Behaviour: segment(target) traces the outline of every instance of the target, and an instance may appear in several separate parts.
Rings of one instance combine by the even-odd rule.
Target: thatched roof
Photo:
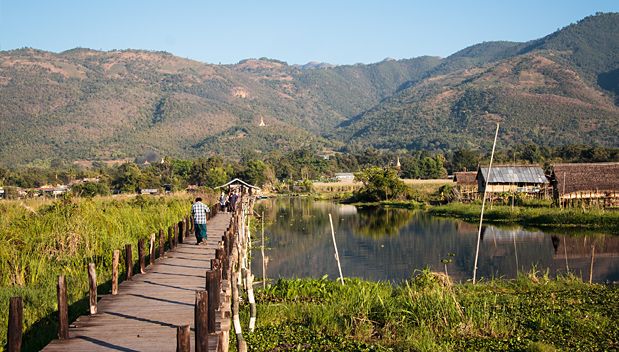
[[[556,164],[552,165],[553,172],[552,176],[556,183],[556,190],[560,194],[568,194],[578,192],[615,192],[619,191],[619,163],[614,162],[608,163],[586,163],[564,164]]]
[[[455,172],[453,181],[462,186],[477,186],[477,183],[476,178],[477,172]]]
[[[544,184],[548,183],[548,179],[546,177],[542,168],[538,165],[492,165],[489,181],[490,184],[516,184],[520,183],[529,184]],[[480,166],[477,175],[483,177],[482,181],[485,182],[488,174],[489,166]]]

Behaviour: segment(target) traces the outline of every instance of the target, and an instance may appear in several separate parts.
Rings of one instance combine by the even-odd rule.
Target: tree
[[[452,172],[467,171],[472,171],[477,170],[479,159],[478,155],[472,151],[468,149],[462,149],[454,152],[452,162]]]
[[[124,192],[132,193],[137,191],[139,179],[141,172],[140,168],[134,163],[128,162],[119,166],[115,173],[111,179],[111,183],[112,187],[120,189]]]
[[[384,170],[377,167],[371,167],[355,174],[355,181],[362,182],[364,186],[359,192],[359,197],[372,201],[376,201],[387,200],[395,198],[406,193],[409,188],[403,181],[398,178],[396,169],[388,169]]]
[[[419,164],[419,170],[420,178],[425,179],[435,179],[444,178],[446,175],[446,171],[443,167],[442,156],[438,156],[434,158],[426,157],[421,160]]]
[[[266,182],[266,178],[265,174],[266,166],[262,161],[250,159],[247,163],[246,167],[243,173],[243,179],[251,184],[258,186],[262,186]]]
[[[79,195],[83,197],[93,197],[99,195],[105,196],[110,194],[109,187],[105,183],[97,182],[85,182],[87,183],[77,184],[72,187],[71,192],[75,194],[75,195]]]

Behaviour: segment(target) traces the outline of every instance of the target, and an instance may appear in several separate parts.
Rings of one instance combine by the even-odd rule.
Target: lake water
[[[271,279],[286,278],[320,278],[327,274],[329,279],[337,279],[339,275],[328,214],[332,215],[334,230],[343,276],[398,283],[411,277],[426,267],[433,271],[447,272],[453,281],[462,282],[472,279],[477,241],[478,226],[457,220],[435,217],[421,211],[342,205],[326,201],[316,201],[303,197],[265,199],[257,203],[255,209],[258,214],[264,211],[265,256],[267,260],[266,276]],[[516,278],[518,270],[529,272],[534,268],[541,272],[549,271],[552,276],[569,270],[575,273],[585,281],[589,281],[593,256],[593,282],[600,283],[619,281],[619,237],[592,233],[572,235],[555,231],[547,232],[515,226],[509,227],[483,226],[476,280],[493,277]],[[258,242],[253,251],[252,270],[257,277],[262,277],[261,255]],[[262,234],[259,229],[253,236],[260,240]],[[446,266],[442,260],[452,260]]]

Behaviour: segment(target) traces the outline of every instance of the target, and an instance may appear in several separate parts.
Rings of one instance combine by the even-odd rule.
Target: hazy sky
[[[178,56],[209,63],[232,64],[244,59],[266,57],[294,64],[303,64],[313,61],[335,64],[374,63],[388,57],[399,59],[429,55],[445,57],[468,46],[486,41],[504,40],[522,42],[540,38],[596,12],[619,12],[619,0],[522,0],[518,1],[490,0],[462,0],[430,1],[405,0],[305,1],[212,1],[179,0],[175,1],[109,0],[104,1],[74,0],[0,0],[0,49],[5,50],[27,47],[57,52],[79,47],[101,50],[124,49],[163,50]]]

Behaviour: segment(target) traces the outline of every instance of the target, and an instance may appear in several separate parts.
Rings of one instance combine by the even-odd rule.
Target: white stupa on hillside
[[[264,122],[262,116],[261,119],[259,126],[266,126]]]

